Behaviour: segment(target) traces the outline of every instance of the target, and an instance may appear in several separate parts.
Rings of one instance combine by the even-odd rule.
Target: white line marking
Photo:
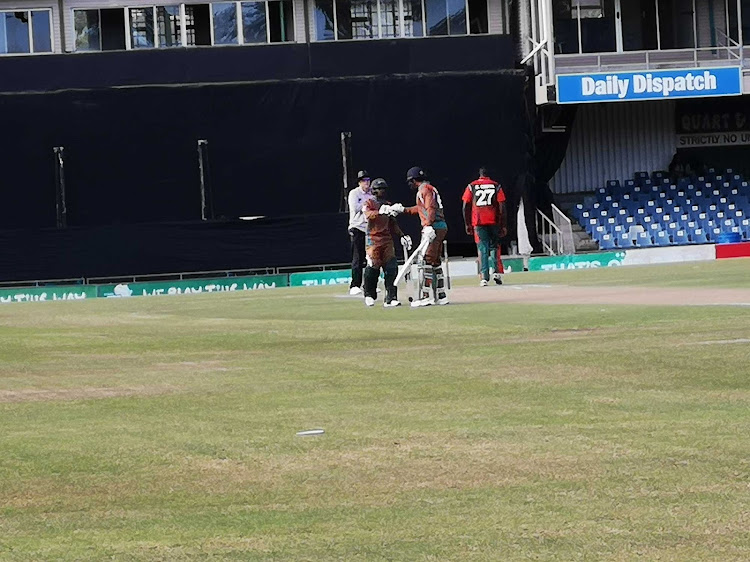
[[[750,343],[750,339],[737,339],[733,340],[725,340],[707,341],[695,342],[699,345],[710,345],[733,344],[746,343]]]

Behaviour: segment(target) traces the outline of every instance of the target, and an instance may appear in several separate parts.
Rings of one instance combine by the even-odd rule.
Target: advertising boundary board
[[[352,269],[338,269],[340,270],[318,271],[291,273],[289,276],[289,286],[293,287],[312,286],[341,285],[350,285],[352,278]]]
[[[194,279],[184,280],[123,283],[115,284],[0,288],[0,304],[20,302],[39,302],[81,300],[95,298],[125,298],[129,297],[211,293],[261,290],[292,286],[299,287],[338,285],[351,282],[351,271],[339,270],[304,272],[286,274]],[[533,257],[529,260],[529,271],[552,271],[635,265],[661,264],[713,260],[719,258],[750,257],[750,242],[734,244],[706,245],[631,249],[627,250],[555,256]],[[450,271],[454,277],[476,276],[476,258],[464,258],[451,262],[457,271]],[[504,263],[508,272],[522,269],[522,258],[506,257]]]
[[[716,259],[725,259],[746,257],[750,257],[750,242],[739,242],[741,243],[720,244],[716,245]]]
[[[147,282],[123,283],[96,286],[97,296],[107,298],[125,298],[133,296],[151,296],[247,291],[275,288],[288,285],[288,277],[285,273],[278,275],[265,275],[242,277],[235,277]]]
[[[40,302],[68,300],[81,300],[95,298],[97,297],[97,287],[92,285],[77,285],[75,286],[54,286],[34,287],[12,288],[0,288],[0,304],[5,304],[17,302]]]
[[[557,74],[556,79],[557,102],[561,104],[574,103],[589,103],[675,99],[738,96],[742,94],[742,75],[740,67],[718,67],[714,68],[695,68],[660,70],[616,71],[604,73]]]

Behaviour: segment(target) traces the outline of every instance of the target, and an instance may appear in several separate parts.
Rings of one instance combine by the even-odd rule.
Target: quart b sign
[[[732,67],[722,68],[698,68],[692,69],[636,72],[618,72],[591,74],[557,75],[557,95],[558,103],[581,103],[662,99],[707,97],[741,95],[742,91],[740,68]]]

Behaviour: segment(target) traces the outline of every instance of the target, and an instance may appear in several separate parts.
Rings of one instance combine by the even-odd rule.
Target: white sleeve
[[[356,208],[357,204],[357,199],[355,189],[352,189],[349,193],[348,197],[349,217],[349,225],[350,227],[354,225],[356,221],[355,220],[356,215],[362,210]]]

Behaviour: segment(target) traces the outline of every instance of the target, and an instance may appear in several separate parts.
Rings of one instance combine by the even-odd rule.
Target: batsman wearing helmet
[[[412,303],[412,307],[428,306],[434,304],[443,305],[449,303],[446,290],[441,258],[443,243],[447,234],[447,224],[445,220],[442,202],[438,190],[430,184],[423,170],[419,167],[412,167],[407,172],[407,184],[416,192],[416,206],[404,208],[399,203],[392,207],[396,211],[419,216],[422,227],[422,240],[419,247],[424,243],[426,248],[418,263],[419,273],[419,298]]]
[[[377,296],[377,285],[381,269],[384,273],[386,293],[384,304],[385,308],[400,306],[397,296],[397,287],[393,284],[398,272],[398,265],[393,240],[395,235],[400,237],[406,246],[411,247],[411,239],[403,234],[395,219],[396,211],[386,199],[386,190],[388,186],[385,180],[381,178],[376,178],[371,182],[370,189],[375,199],[367,200],[362,208],[367,221],[366,248],[366,267],[364,273],[364,290],[366,306],[374,306]]]

